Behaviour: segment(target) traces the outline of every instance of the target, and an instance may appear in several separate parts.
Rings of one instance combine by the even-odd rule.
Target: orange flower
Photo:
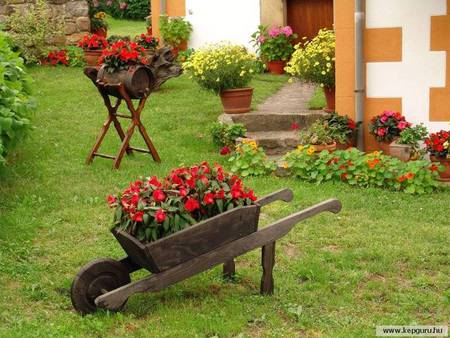
[[[397,178],[397,181],[401,183],[406,180],[406,177],[403,175]]]
[[[415,174],[411,172],[408,172],[405,176],[405,178],[409,180],[414,178]]]
[[[370,169],[372,169],[381,161],[377,158],[376,158],[372,160],[367,160],[367,163]]]

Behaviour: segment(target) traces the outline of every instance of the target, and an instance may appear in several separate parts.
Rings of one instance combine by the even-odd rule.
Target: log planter
[[[443,182],[450,182],[450,159],[436,157],[432,155],[431,157],[430,155],[430,160],[433,162],[437,162],[441,164],[444,168],[444,170],[443,172],[439,172],[439,176],[441,176],[437,179]]]
[[[223,90],[220,94],[221,101],[224,109],[224,112],[228,114],[235,114],[246,113],[251,110],[251,105],[253,92],[253,88],[237,88],[233,89]]]
[[[261,229],[257,228],[261,207],[278,200],[289,202],[294,197],[290,189],[282,189],[259,199],[255,205],[233,209],[154,242],[146,244],[142,243],[123,231],[112,231],[127,255],[124,259],[116,260],[107,258],[94,260],[83,267],[74,279],[71,289],[71,298],[74,308],[81,314],[93,313],[99,308],[115,311],[120,310],[131,295],[143,292],[155,292],[223,263],[223,277],[228,278],[233,277],[235,270],[234,258],[260,247],[263,255],[261,260],[263,271],[260,290],[260,294],[272,294],[274,289],[273,269],[275,262],[275,242],[287,234],[298,222],[325,211],[337,213],[341,210],[341,204],[336,198],[325,201],[281,219]],[[153,273],[143,279],[131,282],[130,273],[144,268]]]
[[[117,97],[121,97],[121,94],[118,90],[117,84],[122,83],[131,99],[139,99],[145,96],[150,92],[155,80],[152,73],[148,67],[140,65],[135,65],[131,66],[127,69],[110,71],[104,64],[99,70],[97,76],[97,81],[108,85],[110,86],[104,86],[108,94]]]

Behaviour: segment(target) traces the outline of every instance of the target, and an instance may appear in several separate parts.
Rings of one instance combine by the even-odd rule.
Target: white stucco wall
[[[435,131],[448,128],[448,122],[429,122],[429,97],[430,87],[445,87],[446,61],[446,51],[430,51],[430,35],[431,15],[446,15],[446,0],[366,0],[366,28],[377,28],[401,27],[403,40],[402,47],[402,62],[377,62],[367,63],[367,97],[374,98],[402,98],[402,112],[409,121],[415,123],[425,123],[431,131]]]
[[[251,38],[250,35],[255,31],[260,23],[260,0],[186,0],[186,18],[193,26],[193,33],[188,46],[194,48],[199,48],[209,43],[214,43],[222,41],[229,41],[234,44],[240,44],[252,49],[252,44],[249,42]]]

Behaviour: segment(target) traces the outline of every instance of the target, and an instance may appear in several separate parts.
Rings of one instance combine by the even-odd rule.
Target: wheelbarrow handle
[[[256,203],[260,206],[264,206],[271,203],[279,200],[281,201],[288,202],[292,201],[293,197],[293,193],[292,190],[285,188],[272,193],[265,196],[257,200]]]

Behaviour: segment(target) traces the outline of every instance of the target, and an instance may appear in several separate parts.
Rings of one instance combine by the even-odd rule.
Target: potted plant
[[[331,30],[321,29],[316,37],[309,41],[307,41],[303,44],[297,44],[290,60],[285,69],[287,73],[308,82],[314,83],[320,85],[323,89],[327,103],[326,111],[331,112],[335,111],[335,33]]]
[[[312,145],[315,152],[320,152],[324,150],[333,151],[336,149],[336,142],[332,135],[332,133],[327,123],[320,119],[318,119],[307,128],[300,131],[299,135],[300,145]]]
[[[389,111],[385,111],[382,113],[372,118],[369,124],[369,133],[373,135],[376,139],[378,141],[379,147],[384,153],[388,155],[390,154],[390,150],[389,146],[391,142],[398,138],[401,132],[405,129],[411,126],[411,123],[407,122],[404,117],[399,112]]]
[[[193,52],[189,59],[183,65],[183,69],[187,71],[201,87],[220,95],[221,100],[224,108],[224,112],[229,114],[250,112],[253,88],[247,87],[255,72],[254,68],[255,64],[255,56],[247,51],[244,47],[240,46],[225,44],[218,44],[212,45],[204,49],[199,49]]]
[[[256,199],[252,190],[245,187],[242,182],[237,176],[225,172],[221,166],[217,164],[210,166],[206,161],[200,165],[189,167],[182,167],[172,170],[168,176],[160,181],[156,176],[136,181],[120,194],[108,196],[109,206],[116,209],[113,228],[123,230],[144,243],[152,242],[189,227],[201,221],[237,207],[251,205]]]
[[[192,32],[192,25],[182,17],[169,17],[163,14],[160,18],[160,33],[165,43],[169,44],[172,48],[172,52],[176,58],[180,50],[186,50],[187,46],[187,42]]]
[[[450,131],[442,130],[436,133],[431,133],[427,139],[425,139],[425,143],[428,151],[430,155],[430,160],[433,162],[439,162],[443,166],[444,170],[439,173],[441,181],[450,182]]]
[[[91,17],[91,31],[92,33],[105,38],[107,37],[108,22],[107,24],[106,19],[106,13],[101,11],[96,13]]]
[[[85,59],[88,66],[96,66],[100,57],[102,53],[102,50],[108,46],[108,42],[104,37],[94,34],[92,35],[84,35],[78,44],[78,46],[82,48],[84,52]]]
[[[389,147],[389,151],[391,156],[396,157],[403,161],[415,160],[422,159],[426,152],[426,149],[422,146],[423,142],[428,135],[428,130],[422,123],[413,127],[406,128],[400,132],[399,138],[395,140],[391,143]]]
[[[100,68],[97,75],[97,80],[112,85],[123,84],[130,98],[135,99],[141,98],[147,94],[153,83],[153,76],[147,66],[149,61],[144,52],[144,48],[140,47],[137,43],[128,41],[119,40],[107,48],[103,50],[102,54],[99,60]],[[109,86],[110,94],[121,98],[120,90],[113,86]]]
[[[267,26],[260,25],[257,30],[252,36],[254,44],[257,48],[262,59],[266,61],[269,72],[273,74],[284,74],[284,68],[291,55],[294,50],[292,43],[298,37],[293,32],[291,26],[275,26],[269,29]]]
[[[146,26],[147,34],[149,35],[153,35],[152,24],[152,17],[150,16],[146,16],[148,17],[145,17]]]
[[[331,136],[336,143],[336,148],[343,150],[356,146],[356,139],[358,128],[361,122],[357,123],[347,115],[341,115],[335,112],[332,112],[325,117],[323,121],[328,127]]]
[[[143,33],[138,36],[136,36],[134,41],[141,47],[144,48],[144,53],[148,56],[154,54],[155,51],[159,44],[159,38],[155,37],[151,36],[153,35]]]

